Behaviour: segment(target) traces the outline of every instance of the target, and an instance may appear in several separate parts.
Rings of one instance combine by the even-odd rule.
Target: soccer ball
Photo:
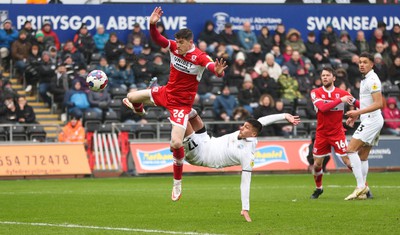
[[[106,74],[103,71],[99,70],[93,70],[87,75],[86,80],[87,85],[91,91],[99,92],[106,88],[108,83],[108,78]]]

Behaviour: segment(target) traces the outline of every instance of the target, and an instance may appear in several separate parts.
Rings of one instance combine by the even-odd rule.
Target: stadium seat
[[[136,126],[136,134],[137,138],[142,139],[155,139],[156,137],[156,131],[153,125],[146,124],[143,124]]]
[[[123,104],[122,103],[122,99],[112,99],[109,104],[109,107],[116,112],[117,112],[118,116],[120,114],[120,110],[121,110]]]
[[[115,87],[110,89],[110,94],[113,100],[114,99],[122,99],[126,97],[128,92],[125,88],[121,87]]]
[[[104,124],[111,123],[116,123],[120,122],[120,119],[118,115],[115,111],[107,111],[104,116]]]
[[[7,139],[7,133],[4,127],[0,127],[0,141],[7,141],[8,137]]]
[[[202,111],[200,115],[203,121],[215,121],[215,117],[214,113],[212,109],[206,109]]]
[[[28,135],[30,140],[35,142],[36,141],[41,142],[45,142],[46,140],[46,133],[43,126],[39,125],[36,125],[32,126],[28,126],[26,130],[26,131]]]
[[[235,86],[231,86],[229,87],[230,93],[231,95],[236,96],[238,95],[239,91],[237,87]]]
[[[100,114],[96,112],[92,111],[85,111],[83,117],[83,122],[87,132],[92,132],[98,129],[102,122],[102,118]]]
[[[171,137],[171,133],[172,125],[168,122],[162,122],[161,124],[160,122],[159,128],[160,134],[160,138],[165,139],[170,139]]]
[[[106,124],[101,124],[98,129],[98,133],[112,133],[112,127],[111,123],[104,123]]]
[[[99,62],[101,57],[101,53],[92,53],[92,55],[91,59],[90,64],[95,65],[99,64]]]
[[[28,136],[27,136],[25,127],[23,126],[17,125],[13,125],[9,130],[9,132],[13,141],[26,141],[28,140]]]
[[[157,122],[161,120],[160,118],[162,114],[163,110],[162,108],[158,107],[150,107],[146,109],[146,114],[145,119],[150,122]]]
[[[211,107],[212,109],[214,102],[214,100],[208,99],[204,99],[202,102],[203,109],[204,109]]]

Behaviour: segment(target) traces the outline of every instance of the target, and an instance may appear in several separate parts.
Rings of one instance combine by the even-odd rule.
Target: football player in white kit
[[[355,120],[360,116],[361,123],[353,135],[347,149],[349,158],[353,167],[353,171],[357,172],[356,178],[357,182],[357,186],[353,193],[346,197],[345,200],[362,199],[366,199],[368,194],[372,196],[369,191],[369,188],[366,184],[366,180],[369,166],[368,163],[368,156],[372,147],[378,144],[379,135],[384,123],[384,120],[381,111],[383,105],[382,100],[381,83],[379,78],[372,68],[374,65],[374,60],[371,54],[367,53],[363,53],[360,55],[359,66],[359,70],[363,76],[360,86],[360,102],[353,100],[353,102],[358,109],[349,111],[345,114],[349,117],[346,122],[349,126],[353,125]]]
[[[239,165],[242,165],[241,190],[242,209],[241,214],[248,222],[252,222],[248,212],[250,207],[249,199],[252,168],[254,164],[254,154],[256,150],[257,142],[257,137],[260,132],[262,127],[281,120],[286,120],[296,126],[300,121],[299,117],[285,113],[265,116],[258,119],[249,119],[240,127],[238,131],[215,138],[210,138],[200,117],[198,116],[196,111],[193,108],[189,116],[189,121],[186,132],[186,137],[184,141],[185,155],[185,160],[193,165],[215,168],[220,168]]]

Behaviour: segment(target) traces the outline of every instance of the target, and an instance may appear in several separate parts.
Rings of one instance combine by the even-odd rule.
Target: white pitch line
[[[92,226],[88,226],[73,224],[61,224],[39,223],[19,222],[11,221],[0,221],[0,224],[13,225],[19,225],[36,226],[51,227],[72,228],[93,229],[101,230],[122,231],[133,232],[154,233],[172,234],[193,235],[219,235],[217,234],[202,233],[192,232],[184,232],[174,231],[160,230],[142,229],[128,228],[108,227]]]

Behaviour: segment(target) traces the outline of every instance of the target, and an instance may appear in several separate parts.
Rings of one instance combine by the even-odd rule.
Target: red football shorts
[[[347,146],[348,146],[346,137],[344,133],[342,135],[330,136],[329,137],[323,136],[317,134],[316,137],[314,145],[313,152],[314,157],[323,157],[328,155],[331,153],[331,149],[333,146],[335,153],[339,156],[343,156],[347,155],[346,150],[347,152]]]
[[[168,94],[166,91],[165,86],[158,86],[160,87],[155,87],[151,88],[151,93],[152,99],[155,105],[157,106],[161,106],[165,108],[170,112],[170,115],[169,119],[172,124],[180,126],[186,129],[189,115],[190,111],[191,111],[192,105],[185,104],[181,104],[173,101],[179,100],[179,98],[178,97],[174,97],[173,94]]]

